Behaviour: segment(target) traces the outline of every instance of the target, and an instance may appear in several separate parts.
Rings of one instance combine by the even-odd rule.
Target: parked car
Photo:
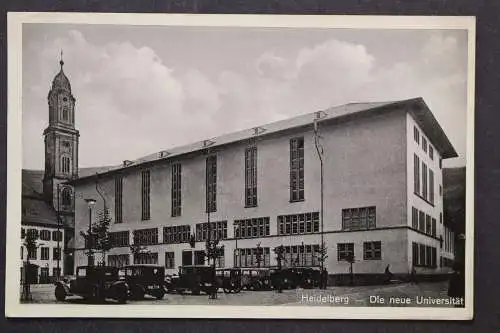
[[[271,270],[268,268],[242,268],[242,288],[249,290],[268,290],[272,288],[271,281]]]
[[[225,293],[232,293],[230,292],[238,293],[242,290],[242,274],[241,269],[237,268],[225,268],[223,269],[216,269],[216,279],[218,288],[222,288]]]
[[[132,299],[144,299],[146,294],[150,295],[158,299],[162,299],[166,293],[165,286],[165,269],[163,266],[153,265],[131,265],[120,268],[119,273],[120,277],[129,285],[129,294]]]
[[[321,279],[321,271],[319,267],[295,267],[290,269],[290,273],[294,275],[294,283],[295,287],[300,287],[305,289],[316,288],[320,287]]]
[[[121,303],[126,303],[129,290],[127,283],[119,278],[118,268],[105,266],[81,266],[77,268],[75,277],[55,282],[55,296],[58,301],[64,301],[66,297],[76,295],[94,301],[101,302],[107,299],[113,299]]]
[[[193,265],[191,266],[180,266],[179,271],[177,275],[173,275],[166,279],[167,282],[166,287],[169,291],[175,291],[179,293],[182,293],[189,290],[192,294],[197,295],[202,291],[209,294],[214,286],[213,284],[214,272],[211,266]]]

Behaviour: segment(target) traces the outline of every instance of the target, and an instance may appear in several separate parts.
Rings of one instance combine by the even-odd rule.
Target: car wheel
[[[141,286],[134,286],[131,290],[131,295],[134,300],[139,300],[144,299],[144,296],[145,294]]]
[[[121,304],[125,304],[127,302],[128,294],[127,290],[124,288],[118,288],[120,289],[116,291],[116,298],[115,298],[117,302]]]
[[[61,302],[65,300],[66,296],[65,288],[60,285],[58,285],[57,287],[56,285],[55,294],[56,300]]]
[[[165,295],[165,291],[163,290],[158,290],[155,294],[156,299],[159,300],[163,299],[164,295]]]

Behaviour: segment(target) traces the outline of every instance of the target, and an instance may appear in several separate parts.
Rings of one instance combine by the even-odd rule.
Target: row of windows
[[[241,248],[235,249],[234,258],[234,263],[235,267],[270,267],[270,247],[257,247],[255,248]]]
[[[52,231],[44,229],[40,230],[32,228],[24,229],[26,228],[21,228],[21,239],[25,238],[27,234],[32,234],[34,239],[39,239],[45,241],[62,241],[62,232],[60,231]]]
[[[373,241],[369,242],[363,242],[363,260],[381,260],[382,256],[382,249],[380,241]],[[354,248],[354,243],[337,243],[337,261],[355,261]]]
[[[436,237],[436,219],[422,211],[420,211],[414,207],[412,207],[412,227],[422,232],[432,236]]]
[[[413,265],[416,266],[426,267],[433,268],[437,267],[437,252],[436,248],[431,246],[425,245],[419,243],[413,242],[412,245],[412,255]]]
[[[304,137],[290,139],[290,201],[304,201]],[[253,146],[245,149],[245,207],[256,207],[258,202],[257,195],[257,147]],[[206,172],[206,212],[215,212],[217,209],[217,155],[211,155],[206,157],[206,164],[205,168]],[[181,216],[182,210],[182,185],[181,181],[182,177],[182,168],[180,162],[172,165],[171,205],[172,209],[171,215],[174,217]],[[143,170],[141,173],[141,220],[150,220],[150,197],[151,187],[149,170]],[[115,178],[115,220],[118,224],[123,221],[123,176],[118,174]]]
[[[40,247],[40,260],[50,260],[50,248],[48,247]],[[27,251],[27,259],[30,260],[37,260],[38,258],[37,252],[38,252],[36,248]],[[58,248],[53,248],[52,255],[52,260],[60,260],[61,258],[60,254],[61,250]],[[25,247],[21,246],[20,249],[20,254],[22,261],[24,258]]]
[[[235,238],[250,238],[261,237],[270,235],[270,217],[262,217],[260,218],[255,218],[239,220],[234,220],[234,232]]]
[[[283,267],[304,266],[317,266],[320,264],[319,259],[319,245],[302,245],[283,246],[284,249],[282,265]]]
[[[435,185],[434,180],[434,174],[433,170],[429,168],[423,161],[420,164],[420,159],[417,154],[414,154],[414,193],[422,197],[426,201],[433,205],[434,205],[435,194],[434,189]]]
[[[307,213],[286,215],[282,215],[278,216],[278,234],[282,235],[303,234],[319,232],[319,212],[313,212],[311,213]]]
[[[427,155],[427,151],[428,152],[430,159],[433,160],[434,158],[434,149],[424,136],[422,134],[422,149]],[[414,126],[414,139],[417,144],[420,145],[420,132],[416,126]]]
[[[195,237],[196,241],[205,241],[209,239],[213,240],[216,239],[220,240],[227,239],[227,221],[215,221],[217,222],[206,223],[208,222],[196,224],[196,232]]]
[[[278,226],[278,235],[293,235],[313,233],[318,233],[320,228],[318,212],[284,215],[277,216]],[[342,230],[356,230],[371,229],[376,227],[376,206],[345,209],[342,210]],[[256,238],[270,236],[270,217],[260,217],[258,218],[240,219],[234,221],[234,238]],[[216,221],[209,223],[198,223],[195,227],[195,241],[204,241],[208,239],[209,228],[211,231],[211,239],[227,239],[227,221]],[[169,226],[163,228],[163,242],[171,244],[189,242],[191,235],[191,229],[189,225],[179,225],[177,226]],[[155,228],[141,229],[134,231],[134,240],[137,239],[140,245],[149,245],[158,243],[158,230]],[[113,247],[129,245],[129,231],[110,232],[111,243]]]
[[[375,205],[370,207],[352,208],[342,210],[342,230],[360,230],[371,229],[376,228],[376,209]]]

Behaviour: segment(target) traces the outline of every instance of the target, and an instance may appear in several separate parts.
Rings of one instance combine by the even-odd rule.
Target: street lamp
[[[234,232],[235,244],[235,248],[233,252],[233,265],[234,267],[239,267],[239,265],[237,266],[236,263],[240,264],[240,257],[238,247],[238,239],[240,236],[241,231],[240,224],[238,221],[234,221],[233,225],[234,227]]]
[[[92,209],[96,202],[96,200],[94,199],[88,198],[90,199],[85,199],[86,204],[87,203],[89,211],[89,220],[88,229],[87,242],[87,246],[88,254],[87,252],[88,260],[88,266],[93,266],[93,256],[91,244],[91,236],[92,216]]]

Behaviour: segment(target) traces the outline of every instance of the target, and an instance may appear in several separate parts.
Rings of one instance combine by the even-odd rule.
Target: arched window
[[[71,204],[71,190],[68,188],[63,188],[61,195],[61,202],[63,206],[70,206]]]
[[[61,171],[64,173],[69,173],[71,168],[70,159],[68,156],[62,156],[61,159]]]
[[[68,121],[69,119],[69,108],[66,104],[65,106],[64,104],[62,112],[62,116],[64,121]]]

